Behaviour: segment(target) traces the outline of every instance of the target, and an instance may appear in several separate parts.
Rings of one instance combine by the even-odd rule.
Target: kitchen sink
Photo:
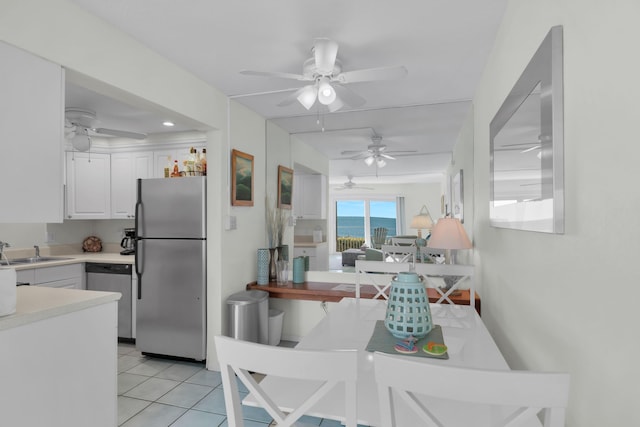
[[[33,257],[10,259],[8,264],[6,260],[0,260],[0,265],[4,265],[4,266],[8,265],[29,264],[37,263],[41,262],[54,261],[68,260],[73,258],[67,257],[42,256],[40,257]]]

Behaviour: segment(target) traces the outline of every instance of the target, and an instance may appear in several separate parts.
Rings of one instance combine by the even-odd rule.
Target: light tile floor
[[[133,344],[118,343],[118,425],[124,427],[201,427],[227,427],[226,414],[220,372],[206,370],[203,363],[177,361],[154,358],[142,355]],[[269,427],[273,421],[266,411],[259,408],[243,407],[245,427]],[[312,425],[324,427],[337,427],[342,425],[335,421],[309,417],[304,417],[304,422]],[[247,393],[246,388],[239,382],[240,393]],[[296,344],[282,341],[281,345],[290,346]]]

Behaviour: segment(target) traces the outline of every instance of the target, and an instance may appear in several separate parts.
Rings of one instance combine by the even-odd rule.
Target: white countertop
[[[84,253],[58,254],[54,256],[68,258],[70,259],[48,261],[42,262],[10,265],[5,267],[15,268],[17,271],[21,270],[55,266],[89,262],[111,263],[124,264],[134,264],[135,256],[133,255],[121,255],[117,253],[99,252],[95,253],[88,252]]]
[[[317,242],[305,241],[303,242],[294,242],[294,247],[315,247],[326,244],[327,242],[325,241],[321,242]]]
[[[0,317],[0,330],[8,329],[39,321],[103,304],[121,299],[120,293],[94,291],[60,288],[55,288],[32,286],[22,286],[16,288],[17,294],[16,313]]]

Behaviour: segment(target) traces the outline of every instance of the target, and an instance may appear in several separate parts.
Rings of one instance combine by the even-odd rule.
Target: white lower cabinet
[[[45,267],[21,270],[17,270],[17,281],[28,283],[33,286],[40,286],[64,288],[86,289],[83,271],[83,263],[72,264],[60,266]]]

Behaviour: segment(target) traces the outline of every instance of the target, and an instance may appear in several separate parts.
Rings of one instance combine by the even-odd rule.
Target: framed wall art
[[[452,179],[451,190],[451,213],[453,218],[459,219],[461,223],[464,223],[464,193],[463,172],[462,168],[459,172],[454,175]]]
[[[234,149],[233,148],[231,158],[231,202],[232,206],[253,206],[253,189],[254,156]]]
[[[292,205],[293,189],[293,170],[289,168],[282,166],[278,166],[278,207],[282,209],[291,209]]]

